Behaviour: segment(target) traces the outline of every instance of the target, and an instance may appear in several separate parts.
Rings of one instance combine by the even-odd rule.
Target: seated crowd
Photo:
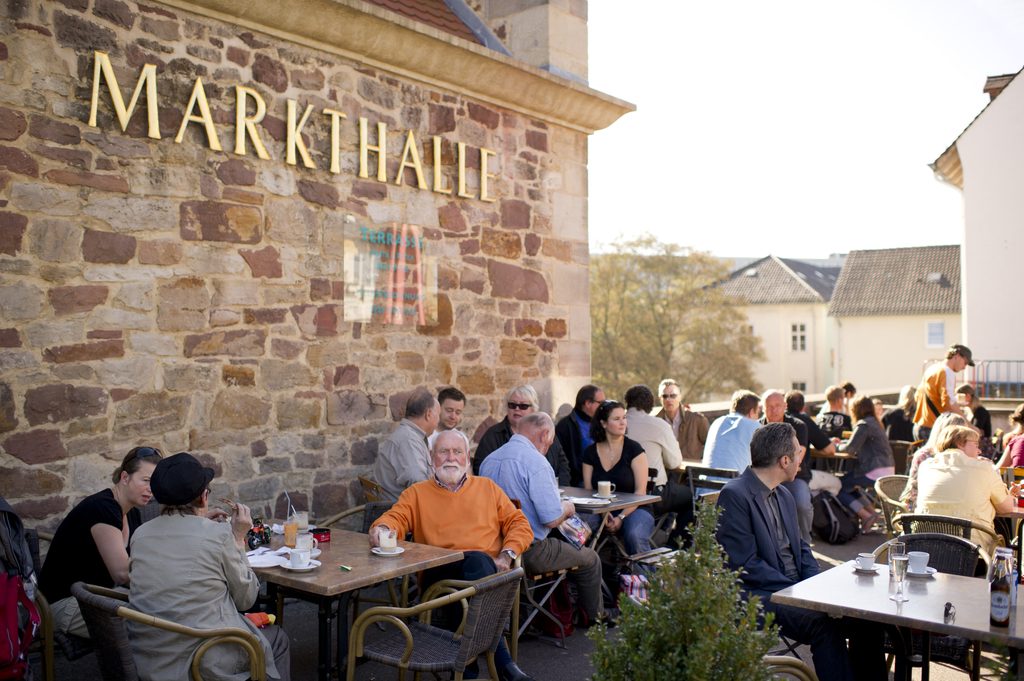
[[[556,422],[540,409],[540,396],[530,384],[515,386],[505,396],[506,415],[484,432],[474,454],[461,426],[467,397],[455,387],[413,391],[393,432],[380,444],[371,475],[392,505],[369,530],[371,547],[385,530],[419,543],[464,551],[464,560],[426,571],[420,589],[446,578],[473,580],[510,569],[518,560],[529,576],[569,569],[583,626],[613,619],[612,603],[604,603],[602,561],[591,546],[574,546],[556,529],[577,512],[559,487],[594,489],[607,482],[620,492],[656,495],[660,501],[607,514],[584,514],[593,528],[618,536],[630,557],[652,550],[656,515],[675,520],[664,546],[685,545],[695,502],[682,474],[688,462],[736,472],[717,497],[722,513],[717,535],[732,569],[740,570],[744,592],[758,595],[787,636],[809,644],[821,679],[886,678],[879,633],[859,623],[769,603],[770,594],[818,573],[819,567],[811,552],[812,494],[831,487],[867,530],[877,519],[873,501],[863,493],[880,477],[896,472],[891,441],[907,437],[920,412],[912,386],[887,413],[869,396],[856,394],[852,385],[830,387],[817,419],[808,414],[801,391],[735,392],[728,412],[711,422],[685,404],[679,383],[668,378],[659,384],[660,410],[649,386],[633,385],[618,403],[593,384],[581,387],[569,412]],[[56,630],[84,637],[89,635],[69,586],[76,581],[129,588],[133,608],[199,628],[242,627],[256,632],[265,648],[268,678],[289,679],[288,637],[275,626],[259,629],[238,613],[254,606],[260,585],[245,557],[245,537],[253,522],[246,505],[231,503],[229,512],[208,504],[213,471],[185,452],[164,458],[154,447],[135,447],[115,470],[111,487],[83,499],[59,525],[40,576],[40,587],[52,604]],[[965,391],[967,416],[950,411],[930,420],[927,441],[909,461],[909,479],[901,500],[913,511],[965,517],[991,530],[994,516],[1012,506],[1018,486],[1007,489],[993,463],[982,458],[981,441],[992,442],[988,414],[989,435],[970,419],[982,410],[972,391]],[[139,671],[146,679],[184,679],[189,658],[200,642],[169,632],[133,625]],[[1024,465],[1024,407],[1012,414],[1013,431],[993,448],[1003,452],[999,465]],[[810,448],[827,455],[854,454],[852,467],[840,479],[812,466]],[[217,679],[243,673],[238,655],[207,655],[205,664]],[[502,643],[494,657],[501,679],[529,680]],[[158,517],[143,525],[139,510],[153,498],[162,506]]]

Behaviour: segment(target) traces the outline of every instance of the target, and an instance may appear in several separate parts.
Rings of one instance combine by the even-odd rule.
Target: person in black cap
[[[275,625],[260,630],[238,612],[254,605],[260,583],[246,560],[245,536],[252,524],[249,508],[243,504],[232,504],[230,522],[217,522],[207,517],[213,469],[204,466],[191,454],[182,452],[161,460],[153,471],[149,485],[156,500],[162,504],[161,515],[140,527],[131,540],[131,604],[140,611],[203,630],[235,626],[255,632],[263,643],[268,679],[290,680],[288,636]],[[128,621],[140,677],[155,681],[175,681],[188,678],[191,659],[201,640]],[[221,645],[211,648],[203,658],[202,676],[226,681],[243,681],[248,678],[248,658],[239,646]]]
[[[927,440],[936,419],[940,414],[947,412],[963,414],[955,398],[956,374],[962,371],[968,366],[974,366],[971,349],[961,344],[955,344],[949,347],[945,361],[935,363],[928,367],[916,392],[916,409],[914,417],[914,437],[918,440]]]

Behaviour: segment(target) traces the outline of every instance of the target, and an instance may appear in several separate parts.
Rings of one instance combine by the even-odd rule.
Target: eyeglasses
[[[677,399],[681,396],[678,394],[663,394],[660,396],[664,399]]]
[[[508,402],[507,406],[509,410],[516,410],[523,411],[531,409],[533,405],[529,403]]]

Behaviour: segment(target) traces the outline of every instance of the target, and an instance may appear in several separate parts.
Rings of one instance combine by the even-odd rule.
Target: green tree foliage
[[[711,504],[701,504],[693,534],[693,544],[689,549],[679,552],[674,560],[663,562],[652,579],[648,603],[642,606],[624,598],[618,630],[606,631],[603,626],[594,627],[588,635],[596,644],[591,660],[595,671],[593,681],[684,681],[690,679],[704,681],[767,681],[770,677],[762,659],[777,641],[777,630],[768,614],[764,631],[757,629],[757,616],[761,607],[758,597],[743,601],[736,573],[727,568],[723,551],[713,535],[719,509]]]
[[[593,371],[594,382],[603,387],[608,395],[620,397],[629,386],[642,382],[653,387],[664,377],[675,378],[681,386],[683,403],[725,399],[737,388],[761,389],[753,377],[753,362],[765,358],[759,339],[749,333],[747,321],[739,302],[713,285],[729,276],[725,265],[707,253],[687,252],[677,245],[661,243],[648,235],[618,245],[615,253],[592,255],[590,273]]]

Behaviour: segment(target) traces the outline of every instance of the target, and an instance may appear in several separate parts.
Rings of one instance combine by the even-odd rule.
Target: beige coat
[[[280,678],[273,661],[273,654],[265,638],[239,611],[252,606],[258,596],[259,582],[248,563],[244,552],[236,546],[228,523],[219,523],[195,516],[166,515],[158,517],[142,525],[131,538],[130,599],[132,608],[195,628],[241,627],[257,633],[262,641],[270,679]],[[139,677],[148,681],[183,681],[190,678],[188,670],[194,652],[201,640],[128,621]],[[203,677],[209,681],[245,681],[248,677],[248,657],[240,646],[219,645],[209,650],[203,659]]]
[[[704,447],[709,430],[709,422],[703,414],[681,408],[681,420],[677,439],[680,451],[684,460],[700,462],[703,456]],[[671,421],[661,408],[654,415],[672,426]]]

